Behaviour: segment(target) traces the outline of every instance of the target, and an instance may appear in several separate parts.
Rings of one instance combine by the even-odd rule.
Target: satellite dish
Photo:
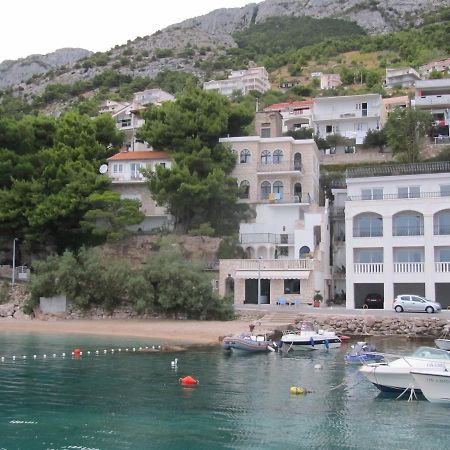
[[[99,171],[101,174],[105,174],[107,172],[108,168],[107,164],[103,164],[99,167]]]

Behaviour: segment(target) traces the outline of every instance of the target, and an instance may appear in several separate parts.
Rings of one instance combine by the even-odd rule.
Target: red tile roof
[[[160,151],[129,151],[125,152],[121,152],[114,155],[108,159],[108,161],[127,160],[145,160],[166,159],[170,159],[170,155],[166,152]]]
[[[285,110],[293,108],[304,108],[311,107],[313,104],[313,100],[305,100],[303,101],[292,101],[274,104],[269,106],[264,109],[266,111],[276,111]]]

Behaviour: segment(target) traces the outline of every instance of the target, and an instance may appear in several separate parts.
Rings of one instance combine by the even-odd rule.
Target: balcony
[[[450,224],[438,224],[434,226],[434,235],[450,235]]]
[[[258,196],[257,203],[279,205],[294,204],[298,204],[311,205],[311,198],[309,193],[299,195],[287,194],[280,194],[272,193],[267,197]]]
[[[354,274],[382,274],[384,270],[384,264],[382,263],[355,263],[353,264],[354,270]]]
[[[301,174],[302,170],[302,164],[299,162],[283,161],[279,163],[265,163],[257,162],[257,172],[260,174],[268,174],[284,172],[296,172]]]
[[[450,104],[450,95],[429,95],[425,96],[415,97],[415,106],[420,108],[421,107],[448,107]]]
[[[394,224],[392,236],[422,236],[424,233],[424,228],[422,225],[418,226],[395,226]]]
[[[381,227],[373,227],[369,228],[365,227],[361,227],[359,228],[354,228],[353,231],[353,237],[382,237],[383,235],[383,228]]]
[[[262,233],[246,233],[240,235],[240,245],[251,244],[259,244],[264,243],[280,245],[294,245],[294,234],[284,234]]]
[[[234,260],[236,263],[236,270],[281,270],[279,271],[287,270],[285,271],[294,270],[312,270],[314,266],[314,259],[305,258],[307,259],[290,260],[276,259],[272,260],[268,259],[250,259]]]
[[[435,262],[435,271],[438,273],[450,273],[450,262]]]
[[[415,194],[410,194],[409,196],[397,193],[393,194],[384,194],[369,196],[348,196],[347,199],[349,201],[361,201],[382,200],[394,200],[401,199],[399,200],[418,199],[429,199],[434,198],[449,197],[449,193],[445,191],[443,192],[422,192]],[[450,165],[449,168],[450,171]]]
[[[400,263],[396,262],[395,264],[394,262],[394,272],[397,273],[423,273],[424,271],[424,263],[422,262],[416,262]]]
[[[113,184],[128,183],[143,183],[146,181],[143,175],[139,174],[140,175],[114,175],[110,176],[110,178]]]

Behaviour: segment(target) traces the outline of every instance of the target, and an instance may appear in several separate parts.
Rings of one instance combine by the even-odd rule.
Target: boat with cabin
[[[450,364],[445,364],[444,369],[415,369],[411,371],[411,373],[415,381],[418,385],[422,393],[427,400],[433,403],[437,403],[450,404]]]

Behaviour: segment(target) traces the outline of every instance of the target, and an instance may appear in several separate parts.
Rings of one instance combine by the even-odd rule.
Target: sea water
[[[449,417],[450,409],[421,400],[410,402],[381,394],[358,372],[358,366],[344,364],[345,347],[335,350],[283,355],[278,353],[240,355],[227,353],[220,348],[198,347],[177,353],[139,352],[139,348],[158,346],[161,342],[130,339],[0,333],[0,356],[5,358],[0,364],[0,449],[184,449],[441,449],[450,447]],[[394,338],[371,340],[381,351],[405,354],[425,343]],[[179,378],[190,374],[199,380],[199,384],[192,387],[180,386]],[[290,386],[302,386],[310,392],[305,395],[290,395]],[[82,354],[79,358],[71,354],[74,348],[80,348]],[[178,361],[174,368],[172,362],[176,357]]]

